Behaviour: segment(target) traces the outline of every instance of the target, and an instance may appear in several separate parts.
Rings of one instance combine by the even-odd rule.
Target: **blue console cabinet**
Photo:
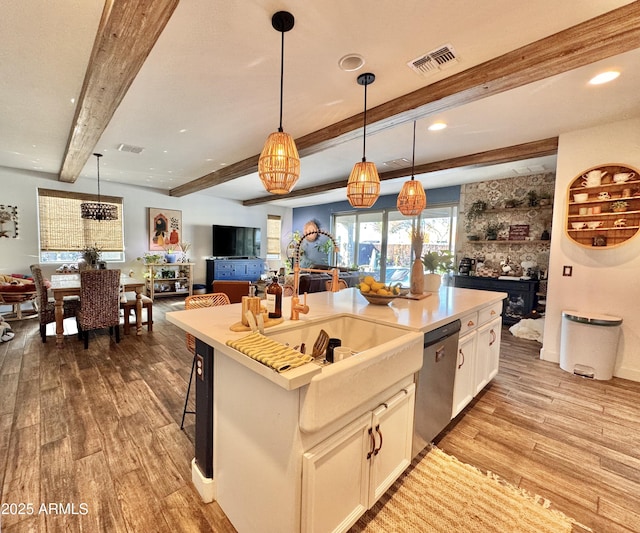
[[[255,282],[259,280],[264,271],[264,260],[260,258],[244,259],[213,259],[206,259],[207,266],[206,269],[206,278],[207,292],[212,292],[212,284],[214,280],[235,280]]]

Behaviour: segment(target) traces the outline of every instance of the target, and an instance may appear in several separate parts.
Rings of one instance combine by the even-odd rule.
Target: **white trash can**
[[[580,376],[600,380],[608,380],[612,378],[615,365],[621,324],[623,319],[619,317],[604,314],[584,313],[570,310],[562,311],[560,362],[561,369]]]

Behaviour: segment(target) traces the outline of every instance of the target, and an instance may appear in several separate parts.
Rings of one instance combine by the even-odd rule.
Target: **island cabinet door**
[[[501,336],[501,319],[498,318],[485,325],[478,328],[478,340],[476,366],[476,393],[478,393],[498,374]]]
[[[462,410],[465,406],[469,404],[475,395],[475,369],[476,355],[477,331],[474,330],[459,339],[453,397],[452,419],[456,417]]]
[[[301,530],[307,533],[347,531],[367,509],[370,466],[367,456],[371,449],[371,413],[368,412],[303,455],[303,471],[301,521]]]
[[[414,407],[415,403],[415,385],[411,384],[373,410],[366,413],[303,455],[302,515],[302,532],[343,532],[348,530],[377,500],[393,483],[411,463]]]
[[[375,446],[371,462],[370,487],[368,507],[372,507],[411,463],[412,457],[412,443],[415,400],[415,384],[411,385],[374,410],[373,415],[372,427],[375,440]]]

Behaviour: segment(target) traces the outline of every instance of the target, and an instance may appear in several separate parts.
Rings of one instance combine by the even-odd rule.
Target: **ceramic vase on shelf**
[[[417,257],[414,261],[412,267],[410,281],[410,292],[413,294],[424,294],[424,281],[425,279],[423,265],[421,259]]]
[[[177,255],[178,254],[172,253],[166,253],[165,256],[166,263],[170,264],[175,263],[176,263]]]

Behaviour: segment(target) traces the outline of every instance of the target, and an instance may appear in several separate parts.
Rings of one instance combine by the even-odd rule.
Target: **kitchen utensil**
[[[245,315],[248,325],[251,329],[252,332],[256,332],[258,330],[258,326],[255,317],[251,311],[247,311]]]
[[[328,344],[330,338],[327,332],[323,330],[321,330],[313,346],[312,350],[312,354],[311,354],[314,359],[321,356],[325,355]]]

